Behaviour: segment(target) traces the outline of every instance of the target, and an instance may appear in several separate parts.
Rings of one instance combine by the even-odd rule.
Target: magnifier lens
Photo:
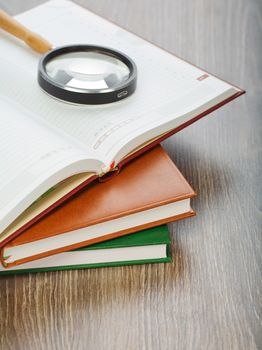
[[[115,102],[126,98],[133,94],[136,89],[137,75],[137,71],[135,63],[126,55],[110,48],[92,45],[80,45],[70,45],[56,48],[48,52],[40,59],[38,69],[38,82],[41,88],[51,96],[64,101],[76,104],[105,104]]]
[[[60,55],[50,60],[46,65],[46,73],[52,80],[66,89],[71,89],[77,91],[97,91],[113,89],[122,84],[130,78],[130,71],[127,65],[123,62],[115,57],[100,52],[90,51],[82,52],[71,52]]]

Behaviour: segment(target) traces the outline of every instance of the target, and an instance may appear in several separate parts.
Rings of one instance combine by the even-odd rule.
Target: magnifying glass
[[[39,35],[30,31],[2,10],[0,10],[0,27],[11,34],[23,40],[26,44],[39,53],[44,54],[39,61],[38,70],[38,83],[43,90],[50,95],[61,100],[78,104],[102,104],[115,102],[123,99],[133,94],[136,88],[137,78],[137,70],[134,61],[126,55],[110,48],[92,45],[72,45],[55,48],[46,40]]]

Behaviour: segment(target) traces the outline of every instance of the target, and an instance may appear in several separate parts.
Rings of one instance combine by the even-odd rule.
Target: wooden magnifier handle
[[[7,13],[0,9],[0,28],[22,40],[29,46],[34,50],[39,53],[45,53],[52,49],[53,45],[39,35],[29,30],[10,16]]]

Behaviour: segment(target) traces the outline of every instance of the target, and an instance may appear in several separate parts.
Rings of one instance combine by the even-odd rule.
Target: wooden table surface
[[[247,90],[247,94],[172,137],[164,143],[165,148],[199,196],[192,202],[198,217],[170,225],[173,263],[32,274],[0,278],[0,349],[30,350],[77,349],[107,350],[124,349],[176,349],[195,350],[202,349],[241,350],[262,349],[261,304],[261,259],[261,151],[262,69],[261,65],[262,45],[262,2],[258,0],[164,0],[81,0],[76,2],[139,34],[160,46]],[[16,14],[45,1],[31,0],[0,0],[0,6],[12,14]]]

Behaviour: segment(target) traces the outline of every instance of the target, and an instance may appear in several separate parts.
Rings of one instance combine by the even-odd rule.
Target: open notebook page
[[[95,173],[102,165],[94,159],[88,159],[86,151],[55,132],[42,125],[26,112],[26,115],[21,108],[17,109],[12,106],[0,96],[1,113],[0,122],[0,165],[1,169],[0,174],[0,232],[19,214],[47,190],[61,181],[74,174],[81,173],[93,168]]]
[[[198,80],[205,72],[188,64],[141,39],[82,8],[70,2],[59,0],[54,0],[44,4],[19,16],[19,20],[33,30],[38,32],[57,46],[66,44],[81,43],[101,45],[115,48],[126,53],[136,62],[138,69],[138,86],[135,94],[124,100],[112,104],[96,106],[74,106],[53,99],[41,91],[36,81],[37,67],[39,56],[17,41],[5,35],[0,42],[0,58],[5,59],[11,68],[2,72],[6,81],[16,80],[15,86],[10,83],[0,88],[0,93],[22,105],[37,116],[84,144],[88,150],[94,152],[97,158],[108,164],[114,159],[118,162],[124,156],[142,143],[174,128],[183,122],[192,118],[192,110],[196,115],[239,91],[230,85],[209,75],[205,80]],[[19,62],[14,58],[19,56]],[[19,74],[19,81],[15,78]]]

